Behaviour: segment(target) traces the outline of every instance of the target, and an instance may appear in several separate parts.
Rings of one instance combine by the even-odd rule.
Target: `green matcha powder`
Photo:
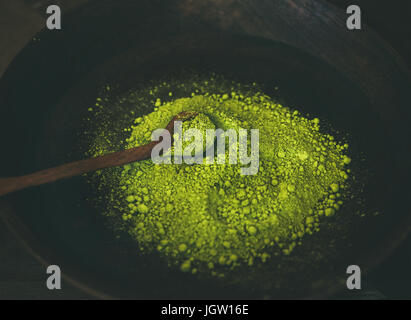
[[[218,86],[218,79],[210,78],[198,85],[196,91],[184,98],[175,98],[171,91],[163,103],[156,95],[156,87],[151,88],[149,95],[153,98],[154,110],[149,114],[136,118],[131,126],[123,129],[128,136],[125,142],[126,149],[150,143],[153,130],[165,127],[174,116],[183,111],[195,111],[201,115],[186,125],[201,129],[260,129],[260,159],[258,175],[245,176],[240,174],[241,165],[199,164],[154,164],[150,159],[110,170],[101,171],[88,176],[95,189],[108,190],[104,197],[105,215],[117,221],[118,228],[128,233],[137,243],[141,251],[151,253],[156,252],[167,260],[170,266],[178,266],[182,272],[200,273],[222,276],[228,271],[240,266],[251,266],[266,262],[276,251],[288,256],[306,235],[319,231],[320,220],[337,214],[347,191],[350,159],[346,154],[349,145],[336,142],[333,136],[320,132],[320,119],[309,120],[299,113],[281,105],[257,90],[237,84],[231,87],[232,91],[223,93],[212,90]],[[104,130],[95,137],[88,154],[97,156],[107,152]]]

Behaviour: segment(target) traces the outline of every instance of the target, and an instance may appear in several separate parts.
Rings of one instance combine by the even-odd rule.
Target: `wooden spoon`
[[[36,172],[25,176],[5,178],[0,178],[0,197],[29,187],[42,185],[63,179],[72,177],[102,169],[119,166],[138,161],[147,159],[151,157],[151,152],[154,146],[161,141],[153,141],[145,145],[89,159],[77,161],[66,164],[56,167]],[[184,121],[194,117],[198,114],[190,111],[186,111],[178,114],[170,121],[165,129],[172,135],[174,130],[174,121]]]

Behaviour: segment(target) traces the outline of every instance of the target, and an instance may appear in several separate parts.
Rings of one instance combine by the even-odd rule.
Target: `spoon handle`
[[[4,195],[30,187],[37,186],[53,182],[59,180],[76,176],[86,173],[111,167],[124,165],[133,162],[143,160],[150,158],[152,149],[158,142],[154,141],[142,146],[93,158],[73,162],[59,166],[43,170],[25,176],[6,178],[0,178],[0,196],[4,196]]]
[[[0,197],[10,193],[15,192],[30,187],[37,186],[53,182],[59,180],[76,176],[86,173],[106,168],[124,165],[130,163],[147,159],[151,157],[151,152],[155,145],[161,141],[153,141],[145,145],[93,158],[73,162],[52,168],[39,171],[25,176],[6,178],[0,178]],[[174,131],[174,121],[185,121],[196,116],[195,112],[186,111],[178,114],[170,121],[165,129],[172,135]]]

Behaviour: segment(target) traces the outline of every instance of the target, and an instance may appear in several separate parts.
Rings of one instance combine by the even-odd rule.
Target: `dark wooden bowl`
[[[68,279],[96,297],[141,298],[256,298],[321,297],[332,293],[344,284],[346,266],[356,263],[367,270],[381,262],[410,231],[410,214],[407,204],[410,146],[408,141],[410,112],[407,96],[410,86],[410,78],[401,60],[394,51],[366,26],[359,32],[348,31],[345,26],[345,13],[320,1],[305,0],[245,1],[137,1],[99,0],[88,3],[64,17],[64,29],[58,32],[42,31],[36,36],[41,40],[27,45],[10,66],[0,82],[1,130],[2,147],[8,156],[1,158],[1,176],[19,175],[80,158],[80,146],[85,143],[77,134],[89,104],[93,102],[101,86],[107,83],[119,84],[114,95],[121,95],[129,89],[168,74],[178,74],[179,70],[214,71],[244,82],[258,81],[265,89],[277,84],[280,89],[278,98],[306,113],[320,117],[342,132],[349,133],[357,159],[366,158],[365,171],[358,170],[367,180],[364,192],[368,210],[379,210],[382,214],[361,219],[353,215],[354,205],[348,205],[331,223],[335,225],[305,240],[290,258],[279,258],[268,263],[259,281],[245,281],[237,283],[195,278],[166,267],[163,261],[156,256],[140,257],[131,243],[114,241],[97,209],[84,200],[91,194],[81,177],[21,192],[2,199],[2,214],[11,227],[42,262],[60,265]],[[312,252],[322,252],[325,258],[314,262]]]

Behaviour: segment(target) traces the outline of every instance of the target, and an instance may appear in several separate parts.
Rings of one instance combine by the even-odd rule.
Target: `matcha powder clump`
[[[224,129],[260,129],[260,155],[259,170],[256,175],[244,176],[239,172],[242,165],[218,164],[153,164],[151,159],[114,169],[96,173],[93,181],[100,186],[109,185],[109,191],[106,200],[106,214],[119,220],[121,226],[136,242],[143,252],[156,252],[183,272],[204,273],[220,276],[237,266],[250,266],[263,263],[274,254],[289,255],[306,234],[311,234],[319,230],[320,220],[337,214],[346,193],[350,159],[346,154],[348,145],[339,143],[330,135],[321,133],[319,119],[309,120],[297,112],[275,102],[269,97],[259,92],[242,91],[238,86],[234,91],[223,93],[212,93],[206,81],[203,90],[181,98],[170,98],[166,102],[156,99],[151,113],[135,118],[131,127],[124,129],[128,136],[125,143],[127,149],[149,143],[153,130],[165,127],[173,116],[183,111],[195,111],[200,115],[187,125],[203,130],[218,128]],[[93,150],[101,150],[96,142]]]

